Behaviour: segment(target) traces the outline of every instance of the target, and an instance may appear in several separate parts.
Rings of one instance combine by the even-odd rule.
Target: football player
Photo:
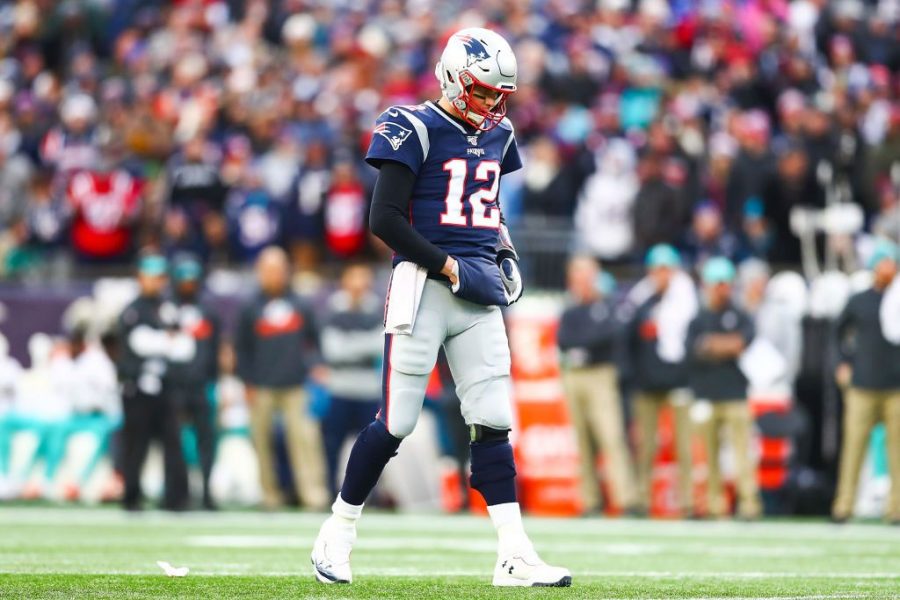
[[[400,267],[413,263],[426,273],[417,310],[407,331],[392,332],[389,322],[385,336],[382,405],[376,419],[358,435],[349,460],[342,488],[315,542],[311,557],[316,578],[323,583],[349,583],[352,579],[349,559],[364,502],[401,442],[414,429],[439,349],[443,344],[461,402],[461,410],[471,433],[471,485],[483,495],[499,539],[493,586],[570,586],[572,577],[567,569],[547,565],[539,558],[523,528],[515,483],[516,469],[508,436],[512,419],[510,399],[510,352],[500,308],[517,300],[523,290],[515,253],[504,224],[497,196],[500,176],[522,167],[511,123],[505,118],[507,98],[516,91],[517,63],[509,44],[497,33],[481,28],[466,28],[451,36],[434,70],[443,93],[437,102],[388,108],[377,120],[366,160],[379,170],[370,215],[370,229],[395,251],[395,268],[385,314],[390,315],[393,302],[404,301],[418,290],[396,290]]]

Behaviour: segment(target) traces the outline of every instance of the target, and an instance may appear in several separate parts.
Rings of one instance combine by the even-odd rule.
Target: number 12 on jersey
[[[490,181],[490,187],[479,188],[467,197],[471,208],[471,227],[499,229],[500,223],[500,211],[495,202],[499,191],[500,165],[498,161],[481,161],[476,167],[474,181]],[[468,161],[464,159],[453,159],[443,163],[443,170],[450,173],[444,211],[440,216],[440,224],[450,226],[469,226],[468,216],[464,211],[463,198],[468,170]]]

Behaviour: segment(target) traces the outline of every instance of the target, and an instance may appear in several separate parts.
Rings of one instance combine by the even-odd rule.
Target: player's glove
[[[499,264],[502,282],[503,282],[507,304],[510,305],[515,302],[521,297],[524,287],[523,282],[517,261],[511,257],[505,257],[500,260]]]
[[[497,252],[496,261],[499,267],[507,304],[510,305],[520,298],[524,289],[523,280],[518,265],[518,255],[514,247],[506,225],[501,222],[496,250]]]

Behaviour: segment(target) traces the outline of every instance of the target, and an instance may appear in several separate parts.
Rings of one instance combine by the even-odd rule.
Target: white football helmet
[[[516,59],[508,42],[499,34],[483,28],[466,28],[457,32],[450,37],[435,70],[435,74],[441,86],[442,92],[462,118],[480,130],[487,131],[497,126],[506,115],[506,101],[508,96],[516,91],[517,67]],[[488,110],[473,103],[472,90],[476,85],[498,92],[497,102]]]

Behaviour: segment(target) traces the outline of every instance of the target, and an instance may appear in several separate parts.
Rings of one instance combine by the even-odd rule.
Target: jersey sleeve
[[[515,133],[511,131],[509,135],[509,138],[504,149],[501,165],[501,175],[521,169],[523,166],[515,138]]]
[[[381,114],[376,121],[369,147],[365,160],[371,165],[378,169],[385,160],[400,162],[410,168],[417,175],[425,158],[425,151],[417,126],[412,123],[402,110],[392,107]]]

